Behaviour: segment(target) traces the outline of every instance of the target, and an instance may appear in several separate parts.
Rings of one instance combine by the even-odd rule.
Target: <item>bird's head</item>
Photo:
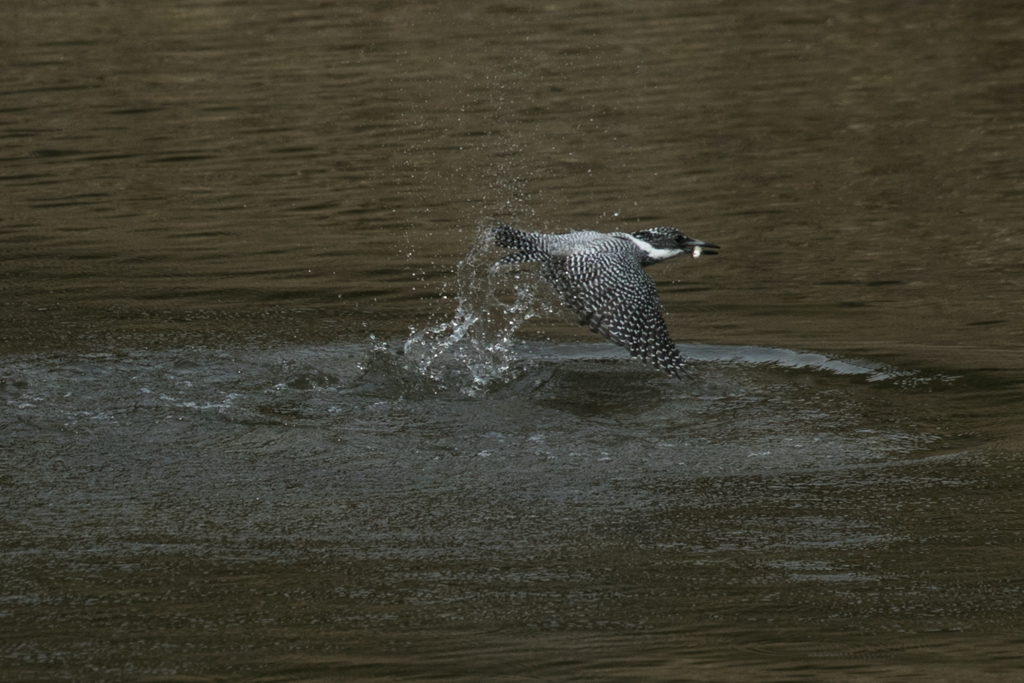
[[[719,248],[717,245],[688,237],[675,228],[667,227],[655,227],[634,232],[631,236],[637,244],[645,253],[646,259],[651,263],[656,263],[684,253],[690,254],[695,258],[703,254],[712,255],[717,254]]]

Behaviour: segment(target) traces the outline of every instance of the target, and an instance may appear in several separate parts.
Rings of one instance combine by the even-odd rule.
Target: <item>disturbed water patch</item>
[[[646,467],[683,468],[689,472],[740,472],[881,462],[950,445],[952,437],[938,426],[929,406],[955,379],[855,361],[777,349],[695,346],[681,348],[697,360],[699,379],[687,383],[647,370],[608,345],[533,344],[509,347],[507,356],[493,363],[488,385],[473,368],[439,378],[398,347],[381,344],[283,348],[269,351],[185,349],[151,353],[100,354],[69,358],[21,357],[8,363],[0,375],[0,393],[8,443],[55,453],[89,444],[109,458],[130,458],[135,441],[146,451],[162,442],[166,453],[189,448],[181,435],[191,433],[200,449],[244,426],[265,428],[306,427],[302,440],[403,454],[402,458],[463,455],[509,458],[584,458],[597,462],[646,462]],[[447,346],[451,366],[477,352],[462,343]],[[285,445],[294,436],[285,430],[270,440]]]

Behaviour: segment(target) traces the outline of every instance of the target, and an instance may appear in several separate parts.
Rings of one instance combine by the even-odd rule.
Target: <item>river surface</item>
[[[760,2],[156,2],[43,0],[5,5],[0,50],[0,681],[303,681],[1019,681],[1024,655],[1024,21],[1018,3]],[[534,230],[632,230],[666,224],[722,246],[720,255],[653,266],[673,339],[694,362],[684,382],[650,369],[580,327],[531,268],[491,270],[502,254],[483,235],[496,219]]]

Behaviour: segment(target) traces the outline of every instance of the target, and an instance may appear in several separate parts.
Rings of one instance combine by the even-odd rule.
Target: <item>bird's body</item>
[[[679,377],[685,374],[685,360],[668,335],[655,285],[643,268],[683,253],[698,256],[702,253],[716,254],[716,245],[688,238],[673,228],[653,228],[632,233],[603,233],[584,231],[553,235],[526,232],[501,224],[491,229],[496,245],[516,250],[500,260],[497,265],[535,261],[541,262],[541,273],[553,286],[566,306],[576,313],[580,324],[626,348],[632,356]]]

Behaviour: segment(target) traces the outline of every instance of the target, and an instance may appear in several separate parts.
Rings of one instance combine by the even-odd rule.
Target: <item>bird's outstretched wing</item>
[[[654,282],[634,259],[627,255],[614,253],[591,253],[552,258],[545,263],[543,273],[553,285],[567,307],[577,314],[579,323],[604,336],[611,341],[626,348],[632,356],[681,378],[687,375],[685,360],[669,336]]]

